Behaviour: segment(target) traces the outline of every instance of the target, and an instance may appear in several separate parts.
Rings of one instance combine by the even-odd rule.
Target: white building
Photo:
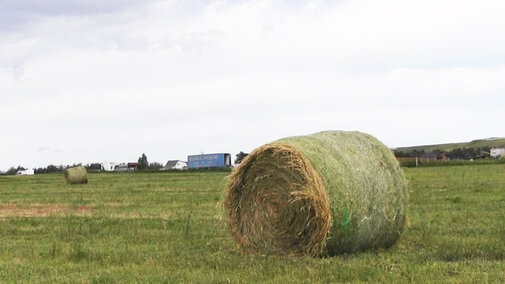
[[[118,165],[118,163],[110,162],[109,162],[106,161],[101,163],[101,170],[104,171],[114,171],[116,166]]]
[[[166,165],[159,170],[169,170],[174,169],[181,170],[187,168],[187,162],[178,160],[169,160]]]
[[[32,169],[28,169],[26,170],[21,170],[17,171],[16,175],[34,175],[34,170]]]
[[[490,151],[490,156],[496,158],[505,157],[505,148],[492,148]]]
[[[116,172],[126,172],[130,170],[127,164],[121,163],[123,164],[119,164],[115,165],[114,170]]]

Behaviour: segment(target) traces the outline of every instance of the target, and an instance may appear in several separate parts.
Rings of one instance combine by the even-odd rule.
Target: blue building
[[[188,162],[187,164],[189,169],[209,168],[231,167],[231,155],[228,153],[216,153],[212,154],[192,155],[188,155]]]

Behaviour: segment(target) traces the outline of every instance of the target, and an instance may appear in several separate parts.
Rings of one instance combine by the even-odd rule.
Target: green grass
[[[66,186],[62,175],[10,176],[0,176],[0,282],[30,282],[34,283],[71,282],[98,283],[149,282],[442,282],[505,282],[505,165],[476,165],[472,166],[415,168],[405,169],[411,188],[409,207],[409,226],[400,240],[394,248],[328,258],[238,255],[218,203],[223,195],[225,172],[89,174],[89,185]],[[14,217],[15,210],[56,205],[68,208],[68,212],[62,212],[44,217]],[[88,208],[87,214],[80,214],[78,208]]]

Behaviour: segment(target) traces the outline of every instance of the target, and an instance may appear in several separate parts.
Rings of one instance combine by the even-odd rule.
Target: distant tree
[[[10,167],[7,171],[6,174],[9,175],[15,175],[17,173],[18,169],[14,167]]]
[[[421,157],[425,156],[426,153],[425,150],[414,150],[412,151],[410,156],[413,157]]]
[[[84,167],[88,170],[101,170],[101,163],[90,163],[92,164],[88,164]]]
[[[52,173],[59,172],[60,171],[59,167],[51,164],[46,167],[43,167],[35,169],[35,174],[41,174]]]
[[[489,158],[490,156],[490,152],[491,148],[487,146],[485,146],[481,148],[480,151],[481,154],[480,154],[482,158]]]
[[[145,154],[144,152],[140,158],[139,156],[137,169],[139,170],[143,170],[147,169],[149,165],[148,160]]]
[[[241,151],[236,155],[235,164],[240,164],[245,157],[248,156],[248,153],[245,153]]]
[[[57,167],[59,166],[54,165],[50,164],[52,165],[48,165],[47,168],[47,173],[51,173],[60,171],[61,170]]]
[[[150,163],[148,167],[148,169],[154,170],[158,170],[164,166],[162,164],[157,162],[152,162],[154,163]]]
[[[9,168],[9,170],[5,173],[9,175],[13,175],[17,174],[18,171],[23,171],[27,169],[21,166],[19,166],[16,168],[13,167]]]
[[[489,157],[489,153],[490,149],[489,147],[485,147],[481,148],[460,148],[454,149],[446,153],[448,158],[456,160],[471,159],[485,158]]]
[[[394,153],[395,157],[406,157],[410,156],[408,154],[410,153],[406,153],[402,151],[396,150],[394,150]]]

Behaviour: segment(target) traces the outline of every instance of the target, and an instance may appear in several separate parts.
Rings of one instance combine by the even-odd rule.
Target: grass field
[[[67,186],[62,175],[0,176],[0,282],[82,282],[86,283],[159,282],[363,282],[505,282],[505,164],[449,167],[411,168],[405,170],[411,185],[408,229],[394,248],[328,258],[273,256],[255,256],[238,254],[219,205],[223,194],[226,172],[89,174],[89,185]]]

